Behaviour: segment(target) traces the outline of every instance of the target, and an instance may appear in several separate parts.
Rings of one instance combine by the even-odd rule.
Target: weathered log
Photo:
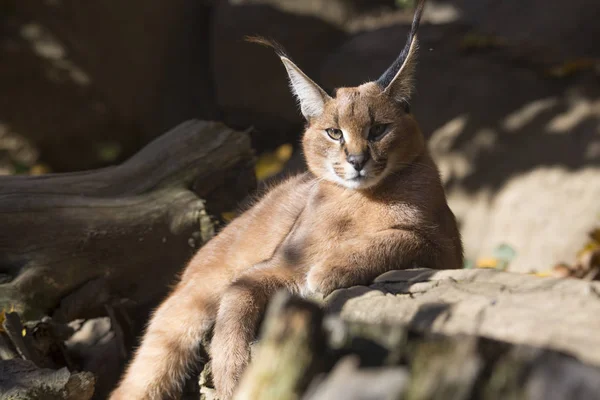
[[[51,312],[56,322],[105,314],[105,304],[124,299],[137,306],[147,306],[162,297],[176,274],[197,248],[212,236],[215,226],[207,212],[216,214],[233,209],[255,184],[252,167],[253,157],[248,136],[218,123],[187,121],[155,140],[122,165],[79,173],[53,174],[34,177],[3,177],[0,182],[0,310],[16,310],[25,320],[38,319]]]

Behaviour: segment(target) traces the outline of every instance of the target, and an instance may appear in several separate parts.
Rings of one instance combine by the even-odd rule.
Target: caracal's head
[[[425,148],[424,140],[416,122],[410,113],[409,104],[413,88],[413,79],[417,46],[417,32],[425,0],[419,0],[407,42],[400,55],[378,80],[350,88],[340,88],[330,95],[299,69],[277,43],[260,38],[249,38],[250,41],[266,44],[274,48],[281,59],[288,73],[292,90],[299,102],[301,110],[308,123],[303,138],[303,148],[308,167],[316,176],[351,189],[368,189],[376,186],[384,179],[410,164]]]

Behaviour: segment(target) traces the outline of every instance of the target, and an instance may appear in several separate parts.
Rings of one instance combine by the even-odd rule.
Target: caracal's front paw
[[[240,342],[236,343],[232,340],[228,342],[229,337],[224,338],[220,334],[221,338],[213,337],[213,343],[211,347],[211,353],[212,359],[211,363],[213,380],[215,387],[218,400],[228,400],[232,398],[237,387],[240,379],[249,361],[249,347],[246,343]]]
[[[213,376],[213,381],[215,386],[216,394],[217,399],[222,400],[228,400],[232,399],[236,388],[238,383],[238,379],[234,378],[228,373],[219,368],[215,368],[213,364],[213,368],[212,372]]]
[[[135,391],[127,388],[126,386],[121,385],[115,389],[110,395],[108,400],[136,400],[141,399],[146,397],[141,397],[139,393],[135,393]]]
[[[319,265],[312,268],[307,275],[306,283],[309,292],[321,294],[325,297],[332,293],[335,290],[349,286],[348,285],[348,279],[345,277],[340,268],[326,267],[322,265]]]
[[[124,400],[125,398],[120,388],[117,388],[111,392],[108,398],[108,400]]]
[[[169,386],[166,382],[162,382],[162,387],[160,381],[156,380],[153,384],[145,384],[146,381],[142,378],[136,380],[134,376],[121,382],[113,392],[109,395],[109,400],[161,400],[165,398],[174,398],[174,393],[168,390]]]

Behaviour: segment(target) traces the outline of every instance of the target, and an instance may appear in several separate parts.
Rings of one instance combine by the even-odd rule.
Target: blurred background
[[[245,35],[260,34],[280,41],[303,70],[326,89],[355,85],[378,77],[403,48],[412,16],[412,0],[129,0],[125,1],[29,0],[0,0],[0,174],[37,174],[85,170],[121,162],[156,137],[185,120],[193,118],[223,121],[231,127],[250,132],[258,159],[257,174],[262,181],[276,174],[298,171],[304,167],[298,148],[303,122],[287,86],[285,71],[271,51],[242,41]],[[414,111],[442,173],[451,206],[459,220],[466,248],[467,266],[502,268],[524,272],[549,271],[560,262],[572,263],[583,247],[591,245],[600,214],[600,2],[596,0],[429,0],[420,33],[421,46]]]

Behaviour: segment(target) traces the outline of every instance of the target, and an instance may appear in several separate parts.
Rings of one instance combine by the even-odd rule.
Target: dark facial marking
[[[405,113],[410,114],[411,110],[410,104],[406,101],[404,100],[400,103],[402,103],[402,106]]]
[[[383,124],[379,123],[378,125],[377,123],[370,126],[369,131],[369,141],[378,141],[382,139],[384,137],[388,130],[389,126],[389,124]]]
[[[368,145],[373,161],[378,165],[385,162],[387,160],[381,156],[377,151],[377,147],[372,144],[374,143],[369,142]]]

